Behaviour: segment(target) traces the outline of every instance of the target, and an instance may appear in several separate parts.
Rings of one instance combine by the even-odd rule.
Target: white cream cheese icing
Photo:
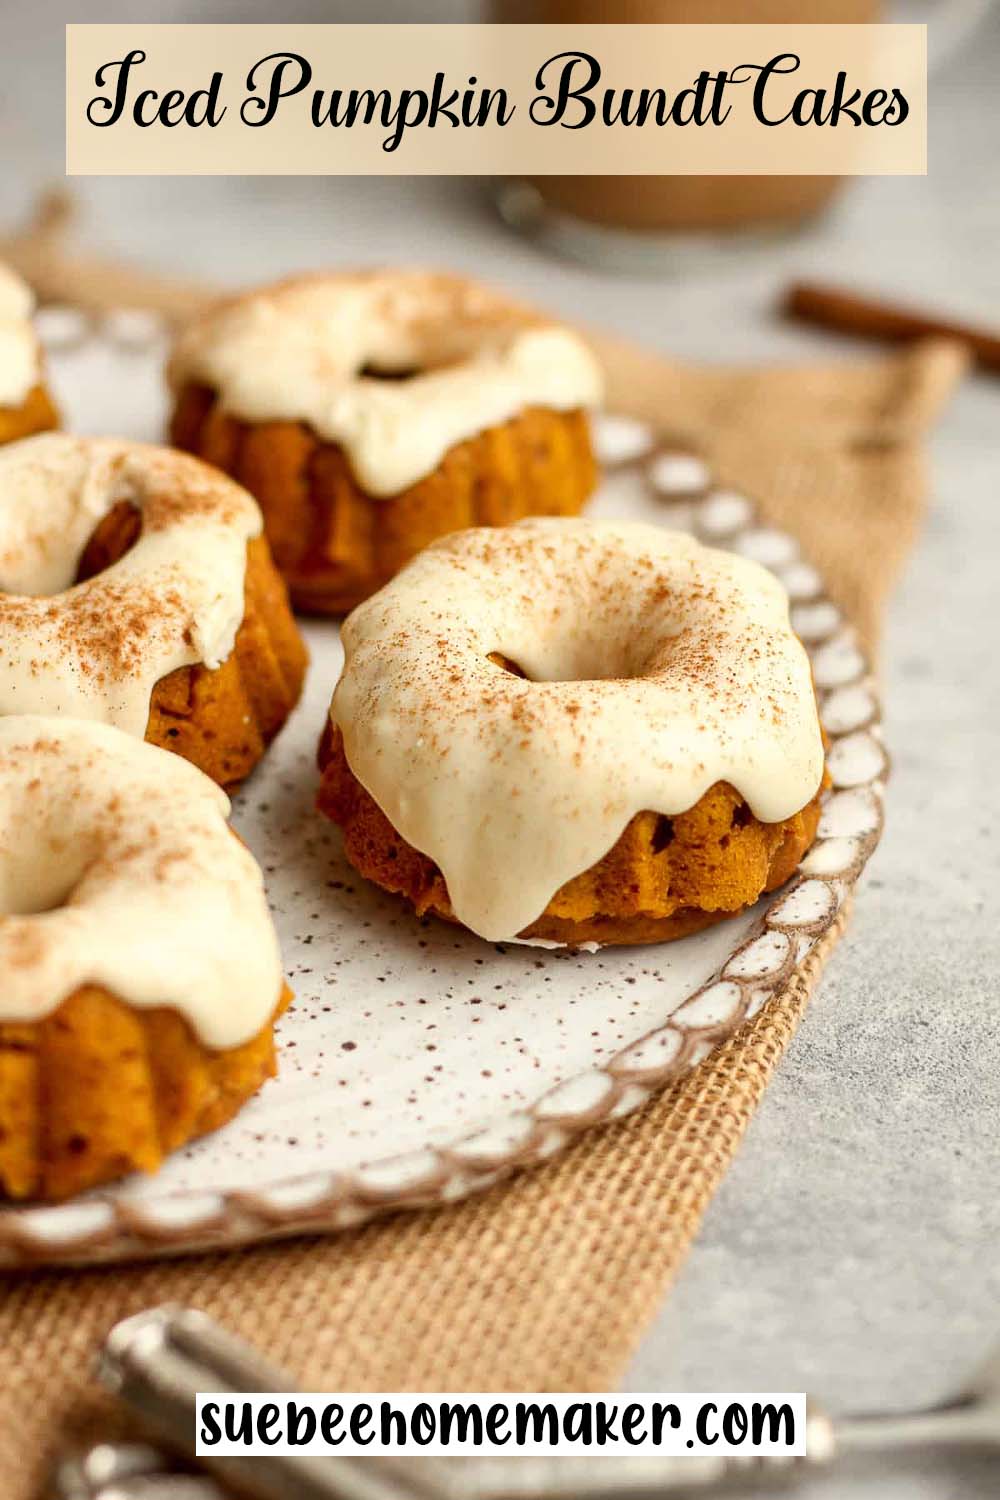
[[[640,810],[672,815],[690,809],[716,781],[731,782],[761,821],[778,822],[806,806],[820,786],[824,754],[808,657],[790,627],[787,596],[773,575],[747,559],[702,546],[690,537],[638,523],[532,519],[512,527],[463,531],[430,545],[387,586],[355,610],[342,627],[346,662],[330,708],[351,769],[400,834],[441,869],[455,915],[488,940],[509,940],[537,919],[560,886],[601,859]],[[526,681],[488,659],[493,652],[519,665]]]
[[[6,266],[0,263],[0,406],[15,407],[22,403],[39,380],[39,348],[31,320],[34,309],[34,296],[28,285]]]
[[[268,1023],[284,987],[280,955],[258,865],[227,824],[228,798],[209,778],[182,759],[102,724],[27,716],[0,721],[0,1020],[31,1023],[48,1014],[83,984],[99,985],[133,1007],[173,1006],[207,1046],[228,1049],[246,1041]]]
[[[596,406],[602,395],[601,369],[581,338],[475,283],[456,277],[418,271],[374,271],[307,277],[267,287],[226,302],[197,319],[180,336],[170,364],[170,379],[175,388],[191,382],[213,388],[226,411],[247,421],[294,421],[308,424],[320,438],[342,446],[359,484],[373,497],[394,495],[432,472],[452,446],[535,405],[562,410]],[[408,379],[372,378],[370,371]]]
[[[115,440],[46,434],[0,448],[0,714],[59,714],[104,721],[141,738],[145,733],[154,685],[177,668],[198,663],[214,669],[230,654],[243,616],[247,540],[261,532],[260,510],[244,490],[205,464],[170,450]],[[116,563],[81,584],[73,583],[83,548],[100,521],[122,500],[138,508],[143,526],[135,545]]]

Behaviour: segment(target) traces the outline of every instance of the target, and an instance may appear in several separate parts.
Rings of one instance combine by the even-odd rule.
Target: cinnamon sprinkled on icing
[[[636,523],[533,519],[508,528],[468,530],[436,542],[344,622],[345,667],[330,708],[352,770],[404,839],[439,865],[457,918],[488,940],[510,939],[536,920],[558,888],[602,858],[636,813],[647,809],[669,816],[688,810],[717,781],[731,782],[762,822],[782,821],[809,803],[821,782],[823,749],[808,658],[789,625],[787,596],[775,578],[754,562],[703,546],[687,536]],[[516,664],[525,677],[514,675],[491,656]]]
[[[247,1041],[270,1019],[282,992],[281,960],[258,865],[227,825],[228,799],[207,777],[184,760],[100,724],[26,716],[0,720],[0,1021],[33,1022],[49,1014],[82,985],[97,984],[134,1007],[170,1006],[180,1012],[206,1046],[226,1049]]]
[[[191,381],[214,389],[227,412],[248,421],[296,421],[308,424],[322,439],[342,446],[360,485],[372,496],[391,496],[434,471],[450,447],[535,405],[561,410],[594,406],[601,399],[602,381],[598,364],[580,337],[480,285],[458,277],[413,270],[359,272],[294,279],[229,300],[200,317],[179,337],[169,374],[175,388]]]
[[[39,380],[39,352],[37,339],[31,321],[34,305],[34,296],[29,286],[9,268],[0,263],[0,406],[16,407],[22,403]]]
[[[105,721],[141,738],[145,733],[153,688],[174,669],[199,662],[214,669],[230,654],[243,615],[247,540],[261,531],[260,510],[245,491],[205,464],[166,449],[118,441],[48,434],[0,448],[0,714],[45,713]],[[98,524],[122,501],[137,507],[142,527],[135,545],[116,563],[82,583],[75,583],[80,556]]]

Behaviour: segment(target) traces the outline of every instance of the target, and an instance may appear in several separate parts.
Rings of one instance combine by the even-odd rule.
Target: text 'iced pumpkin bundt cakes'
[[[102,721],[182,755],[224,786],[247,776],[299,698],[307,658],[281,581],[262,535],[260,511],[251,496],[223,475],[187,455],[141,444],[49,434],[0,448],[0,714],[41,713]]]
[[[744,908],[788,878],[816,834],[825,756],[808,660],[789,623],[787,596],[777,580],[754,562],[702,546],[687,536],[635,523],[538,520],[499,530],[471,529],[436,542],[344,623],[345,660],[320,752],[320,808],[343,828],[346,855],[363,875],[410,900],[417,910],[456,920],[485,938],[607,944],[660,941],[683,936]]]
[[[58,426],[58,414],[44,383],[40,346],[32,322],[34,297],[29,285],[0,262],[0,445]]]
[[[374,591],[433,538],[465,526],[503,524],[534,514],[576,514],[592,489],[595,475],[586,411],[600,400],[602,380],[597,363],[578,335],[486,288],[456,276],[399,269],[324,275],[291,280],[229,300],[197,319],[179,338],[169,368],[177,399],[171,440],[231,473],[259,499],[275,558],[299,607],[340,614]]]
[[[259,867],[226,823],[229,801],[220,789],[191,765],[103,724],[29,716],[0,719],[0,1194],[58,1199],[134,1170],[154,1170],[169,1151],[227,1121],[275,1070],[272,1023],[289,999]]]

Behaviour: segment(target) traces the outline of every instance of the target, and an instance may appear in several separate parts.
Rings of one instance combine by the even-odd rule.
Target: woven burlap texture
[[[798,1023],[814,984],[844,925],[843,915],[793,982],[747,1027],[686,1078],[623,1122],[587,1133],[560,1158],[460,1205],[395,1216],[339,1236],[123,1268],[9,1275],[0,1290],[0,1492],[6,1500],[28,1500],[39,1492],[53,1454],[75,1438],[115,1433],[120,1419],[92,1383],[92,1364],[100,1339],[117,1317],[168,1299],[202,1307],[291,1370],[308,1389],[580,1390],[613,1388],[678,1269],[704,1212]],[[963,357],[949,345],[926,345],[900,356],[818,369],[744,371],[684,369],[608,340],[599,340],[615,405],[647,417],[706,452],[725,481],[754,496],[770,518],[793,529],[873,648],[884,597],[919,522],[926,484],[919,440],[962,371]]]

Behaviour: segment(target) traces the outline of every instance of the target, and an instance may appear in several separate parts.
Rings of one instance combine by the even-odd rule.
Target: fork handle
[[[233,1457],[195,1455],[196,1393],[207,1390],[241,1393],[266,1390],[290,1394],[294,1388],[285,1372],[270,1367],[255,1351],[195,1310],[166,1306],[141,1313],[115,1326],[106,1342],[98,1371],[103,1381],[169,1445],[197,1461],[228,1484],[257,1500],[514,1500],[528,1496],[544,1500],[588,1500],[592,1497],[639,1497],[681,1492],[704,1492],[743,1481],[793,1479],[834,1455],[832,1423],[821,1411],[810,1408],[807,1421],[807,1459],[770,1455],[745,1458],[706,1455],[600,1457],[546,1456],[394,1459],[378,1457],[280,1455]]]

